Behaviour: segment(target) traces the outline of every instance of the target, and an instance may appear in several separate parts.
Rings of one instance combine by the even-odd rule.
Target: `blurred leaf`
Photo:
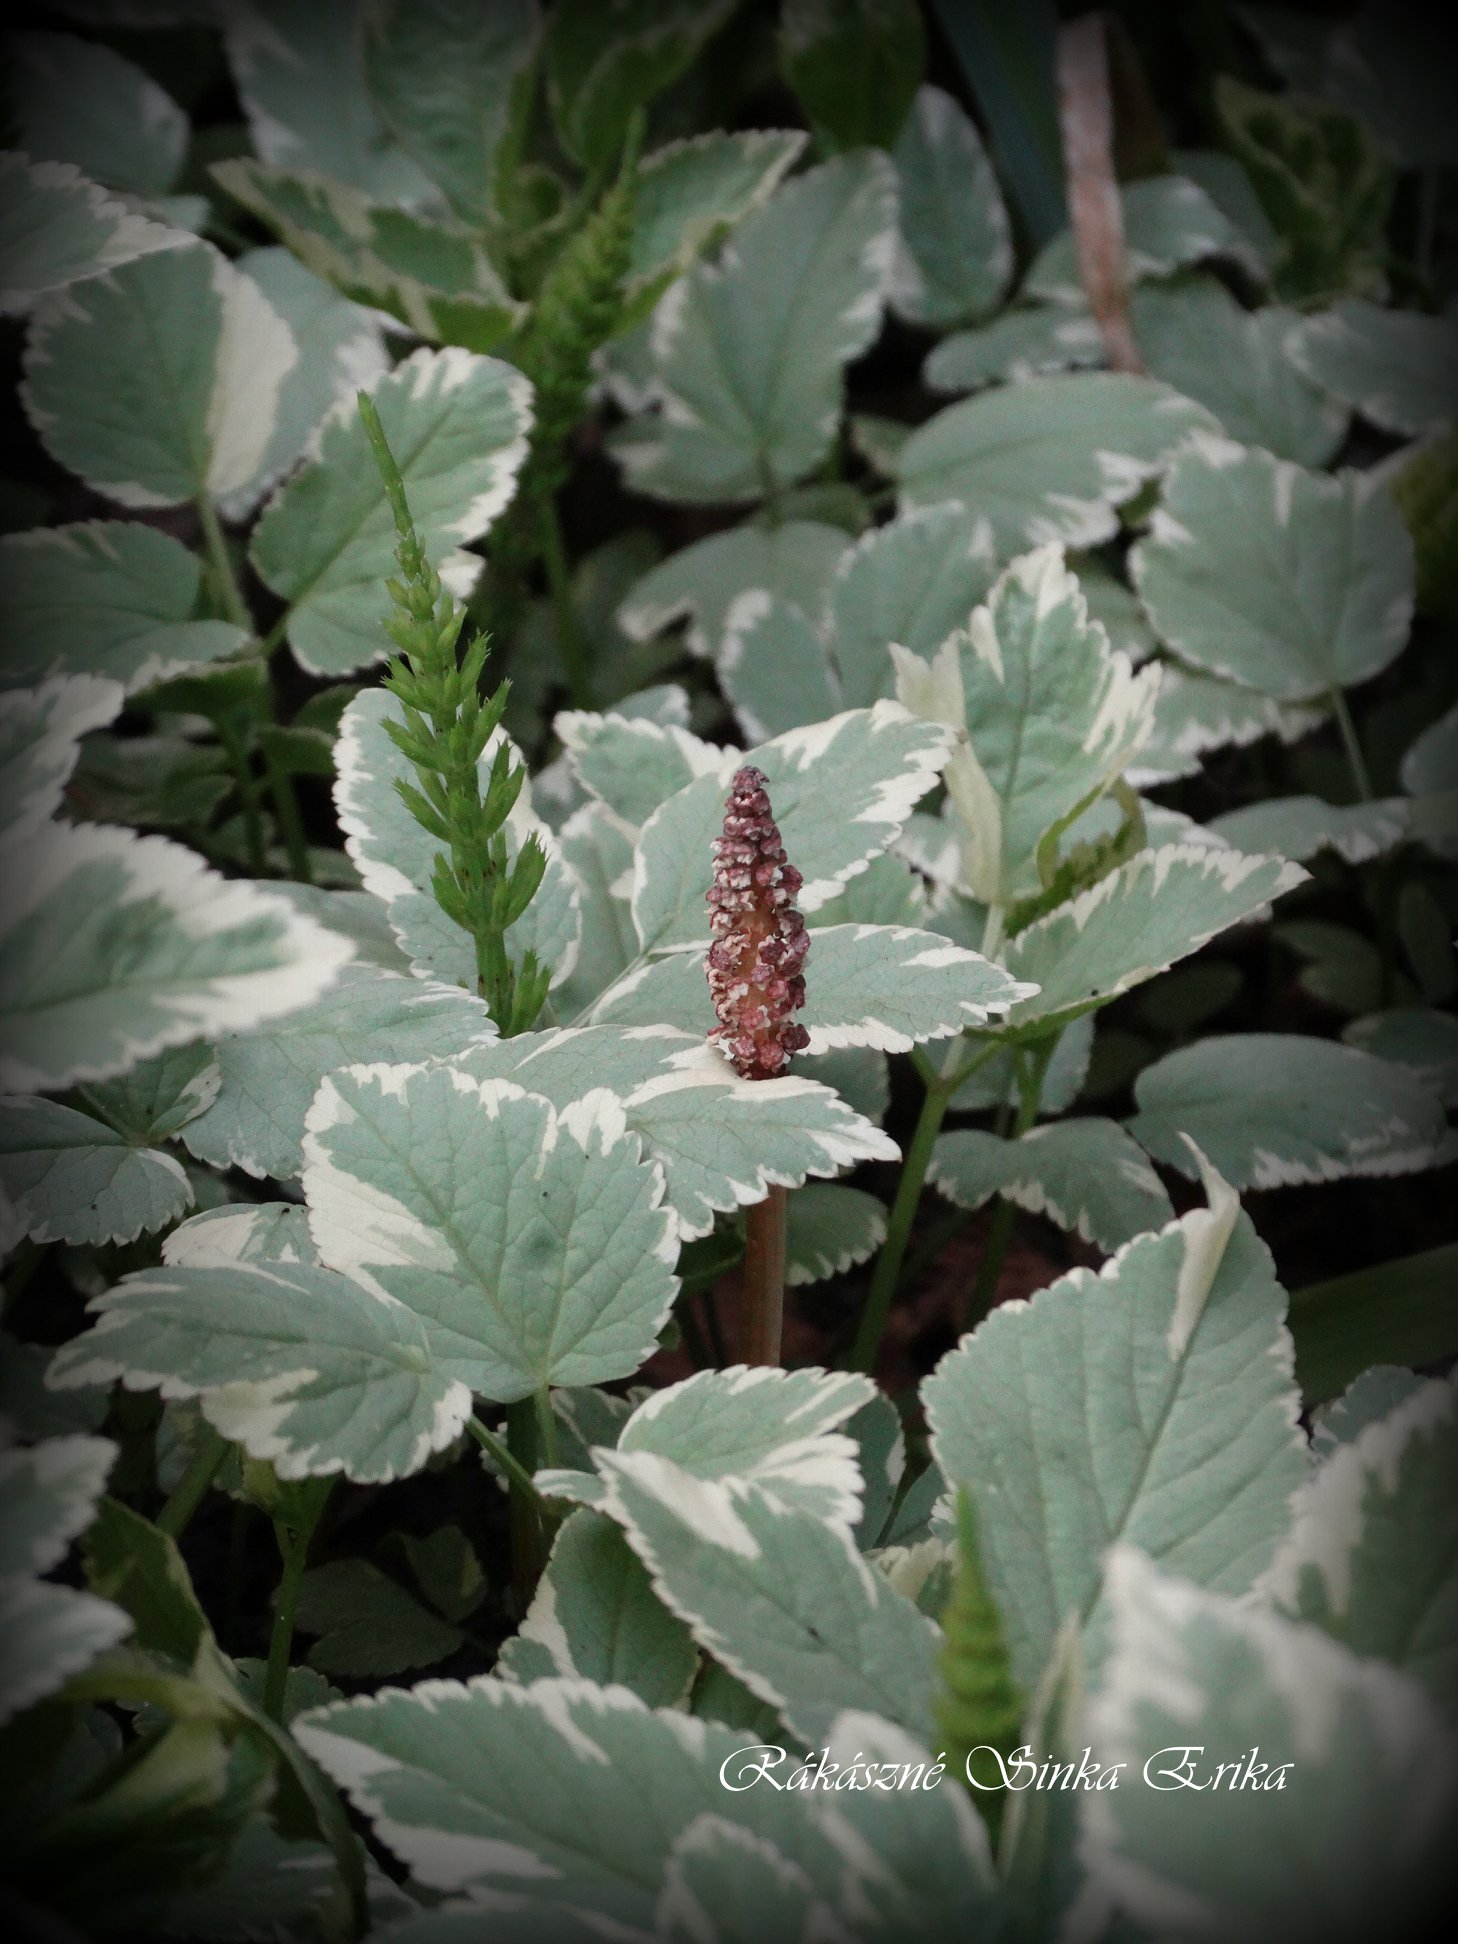
[[[1292,1292],[1288,1322],[1295,1344],[1297,1377],[1307,1406],[1336,1396],[1367,1368],[1380,1362],[1420,1368],[1458,1355],[1458,1243],[1373,1266]]]
[[[785,79],[795,92],[822,147],[829,153],[860,147],[893,148],[924,74],[924,28],[917,0],[844,0],[832,7],[819,0],[784,0],[780,18],[780,64]]]

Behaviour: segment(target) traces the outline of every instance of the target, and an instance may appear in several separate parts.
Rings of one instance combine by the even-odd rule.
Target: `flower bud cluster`
[[[721,1046],[741,1076],[754,1079],[774,1077],[784,1071],[792,1055],[809,1044],[809,1034],[790,1016],[805,1003],[804,967],[810,939],[794,900],[803,883],[801,873],[789,864],[774,820],[763,773],[749,765],[736,771],[727,802],[722,836],[713,844],[713,880],[707,896],[713,940],[707,956],[708,983],[718,1023],[708,1037]]]

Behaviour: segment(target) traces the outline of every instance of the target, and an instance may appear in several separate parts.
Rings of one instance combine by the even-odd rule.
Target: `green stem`
[[[555,1417],[551,1405],[549,1386],[543,1385],[534,1395],[534,1403],[538,1450],[542,1464],[546,1468],[555,1468],[560,1464]]]
[[[532,1476],[538,1463],[535,1397],[530,1396],[507,1406],[507,1445],[517,1465],[509,1495],[509,1518],[513,1584],[523,1611],[530,1602],[545,1563],[546,1509],[533,1484],[529,1497],[515,1481],[520,1472]]]
[[[313,1527],[296,1532],[281,1521],[275,1521],[275,1534],[284,1566],[277,1592],[265,1674],[263,1709],[270,1719],[282,1723],[287,1680],[290,1664],[298,1599]]]
[[[510,1484],[545,1515],[547,1508],[535,1486],[531,1473],[522,1466],[507,1445],[474,1416],[467,1420],[466,1430],[507,1478]]]
[[[1365,760],[1345,695],[1340,688],[1334,687],[1331,691],[1331,703],[1334,717],[1340,731],[1354,785],[1361,800],[1369,803],[1374,800],[1374,792]]]
[[[883,1246],[877,1260],[849,1359],[850,1368],[870,1373],[875,1363],[935,1144],[944,1117],[957,1091],[978,1067],[997,1050],[997,1042],[983,1045],[970,1060],[955,1060],[961,1041],[955,1042],[946,1067],[939,1073],[922,1054],[917,1064],[927,1084],[919,1120],[906,1155]]]
[[[163,1505],[155,1521],[157,1527],[175,1541],[180,1538],[208,1492],[229,1448],[226,1440],[209,1425],[204,1424],[196,1447],[178,1483]]]
[[[301,882],[313,883],[306,837],[291,777],[281,762],[265,748],[264,760],[269,789],[273,799],[278,825],[293,876]]]
[[[249,866],[254,877],[265,877],[268,873],[265,832],[258,780],[253,770],[250,752],[244,740],[235,729],[220,721],[217,726],[219,738],[233,771],[243,815]]]
[[[976,1325],[989,1310],[996,1296],[1015,1214],[1014,1204],[1004,1197],[997,1198],[979,1270],[963,1320],[963,1333]],[[1036,1121],[1044,1078],[1059,1036],[1055,1035],[1034,1048],[1025,1062],[1021,1052],[1017,1058],[1019,1105],[1010,1138],[1018,1141]]]
[[[562,533],[554,497],[542,495],[539,522],[541,552],[571,695],[576,707],[589,710],[595,707],[588,648],[582,633],[574,600]]]
[[[207,555],[218,594],[228,619],[252,633],[253,622],[240,588],[215,507],[207,494],[202,494],[196,502]]]

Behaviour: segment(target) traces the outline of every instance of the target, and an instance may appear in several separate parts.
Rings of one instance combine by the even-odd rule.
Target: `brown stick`
[[[1059,107],[1070,215],[1081,280],[1114,370],[1139,374],[1146,370],[1134,337],[1130,313],[1123,215],[1113,163],[1113,109],[1106,27],[1102,13],[1088,12],[1063,27],[1058,37],[1057,64]]]
[[[743,1272],[743,1304],[741,1324],[741,1356],[747,1364],[777,1366],[781,1364],[786,1250],[787,1190],[781,1186],[772,1186],[764,1200],[746,1210],[746,1247]]]

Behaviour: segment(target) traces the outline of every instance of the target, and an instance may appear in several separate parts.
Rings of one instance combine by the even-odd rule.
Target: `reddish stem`
[[[746,1248],[743,1271],[743,1306],[741,1324],[741,1356],[747,1364],[777,1366],[781,1364],[786,1253],[787,1189],[773,1185],[764,1199],[746,1211]]]

